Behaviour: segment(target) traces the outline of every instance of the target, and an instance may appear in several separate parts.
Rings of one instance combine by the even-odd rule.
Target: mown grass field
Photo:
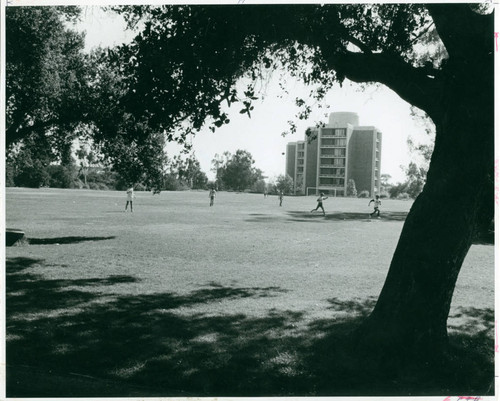
[[[24,229],[27,241],[6,249],[7,319],[7,396],[223,396],[286,395],[441,394],[451,390],[486,391],[493,366],[470,357],[484,354],[487,361],[493,359],[494,317],[494,246],[472,245],[457,283],[448,328],[457,347],[471,351],[467,367],[456,366],[463,374],[452,373],[423,387],[411,380],[367,380],[350,373],[348,379],[335,367],[336,351],[331,348],[332,335],[349,329],[371,311],[383,284],[403,223],[412,202],[384,200],[381,219],[368,220],[368,199],[329,198],[324,204],[328,216],[308,213],[316,206],[315,197],[285,197],[282,208],[275,196],[218,192],[214,207],[209,207],[208,192],[164,192],[159,196],[138,192],[134,201],[134,213],[124,212],[125,192],[7,188],[6,227]]]

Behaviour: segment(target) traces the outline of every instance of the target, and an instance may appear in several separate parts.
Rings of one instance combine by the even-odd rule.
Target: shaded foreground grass
[[[213,285],[185,295],[170,293],[125,296],[88,291],[93,286],[112,286],[138,280],[130,276],[114,276],[93,280],[47,280],[29,270],[34,264],[43,265],[43,261],[29,258],[10,258],[7,262],[8,350],[7,390],[8,397],[109,396],[260,396],[313,395],[410,395],[441,394],[492,394],[493,362],[493,344],[488,334],[492,328],[492,310],[461,310],[462,315],[476,319],[473,326],[452,334],[451,341],[455,349],[452,356],[435,369],[419,365],[409,370],[385,370],[370,363],[370,355],[357,355],[349,334],[372,309],[375,298],[346,300],[329,299],[329,308],[339,313],[337,320],[321,319],[303,325],[301,313],[269,310],[266,316],[256,318],[241,314],[212,315],[205,313],[186,315],[177,312],[180,308],[200,303],[215,304],[224,300],[259,297],[271,297],[282,289],[278,287],[246,288]],[[24,382],[29,377],[30,385]]]

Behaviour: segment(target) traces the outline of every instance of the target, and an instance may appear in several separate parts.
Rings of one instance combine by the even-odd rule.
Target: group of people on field
[[[376,197],[369,201],[368,206],[374,203],[374,208],[373,212],[369,214],[370,218],[374,216],[374,215],[378,218],[380,218],[380,211],[381,201],[379,195],[374,196]],[[133,207],[134,189],[132,185],[127,189],[126,194],[127,198],[126,199],[125,211],[127,211],[128,206],[130,203],[130,211],[133,212]],[[322,192],[317,199],[317,204],[316,208],[311,210],[310,213],[316,212],[320,208],[324,216],[326,215],[325,210],[323,206],[323,201],[329,198]],[[215,188],[211,188],[209,191],[210,208],[214,205],[216,194]],[[279,201],[279,206],[281,207],[283,202],[284,196],[283,191],[279,191],[278,195]],[[267,197],[267,191],[264,192],[264,197]],[[155,194],[155,192],[152,193]]]

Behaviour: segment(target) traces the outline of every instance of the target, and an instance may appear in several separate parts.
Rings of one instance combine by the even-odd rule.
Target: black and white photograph
[[[3,250],[0,399],[110,398],[114,399],[320,397],[343,400],[370,399],[495,400],[496,388],[495,360],[499,351],[495,306],[495,210],[499,202],[500,170],[495,153],[495,59],[498,64],[497,3],[360,3],[356,2],[296,3],[239,0],[218,2],[95,3],[10,0],[2,5],[2,171],[1,200],[5,238]]]

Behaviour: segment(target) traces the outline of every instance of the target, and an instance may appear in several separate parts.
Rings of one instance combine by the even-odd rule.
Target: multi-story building
[[[320,192],[337,196],[345,196],[347,192],[347,184],[350,179],[354,180],[358,193],[365,190],[374,195],[380,192],[380,166],[382,133],[373,126],[359,126],[359,119],[357,113],[347,112],[330,113],[328,125],[320,128],[309,128],[309,133],[304,141],[292,142],[287,145],[286,160],[286,173],[293,178],[295,193],[308,194],[316,194]]]

